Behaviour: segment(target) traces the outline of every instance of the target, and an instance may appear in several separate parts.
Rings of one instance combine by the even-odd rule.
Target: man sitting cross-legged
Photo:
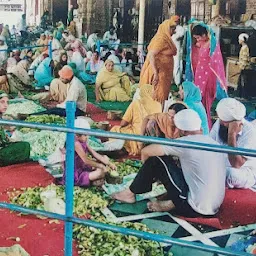
[[[151,211],[174,211],[180,215],[191,217],[196,217],[201,215],[206,216],[211,216],[217,213],[223,201],[225,193],[225,179],[226,175],[225,162],[225,154],[191,149],[187,148],[158,145],[150,145],[142,150],[142,160],[144,164],[133,182],[129,188],[121,192],[114,194],[112,198],[128,203],[135,203],[135,194],[140,194],[148,192],[152,190],[152,184],[156,181],[160,180],[167,190],[167,201],[148,202],[148,208]],[[220,145],[207,135],[202,135],[201,124],[201,119],[195,111],[187,109],[181,111],[175,115],[174,120],[175,125],[183,137],[176,140],[181,140],[191,142],[206,143]],[[181,168],[178,168],[171,156],[179,157]]]

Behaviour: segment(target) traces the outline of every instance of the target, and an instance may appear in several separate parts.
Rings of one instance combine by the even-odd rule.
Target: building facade
[[[25,12],[25,1],[23,0],[0,0],[0,24],[16,25],[20,19],[22,14]]]
[[[68,11],[68,1],[66,0],[26,0],[26,13],[27,23],[30,25],[39,25],[43,14],[45,11],[49,11],[50,17],[54,24],[60,20],[66,23]]]
[[[117,28],[119,35],[123,41],[127,41],[136,40],[138,32],[139,12],[139,4],[140,0],[56,0],[27,0],[27,18],[30,24],[39,24],[44,10],[48,10],[54,23],[61,19],[66,24],[68,10],[72,5],[76,10],[75,20],[79,37],[85,33],[90,34],[95,30],[99,30],[102,36],[111,24]],[[153,36],[162,20],[166,19],[175,14],[181,16],[182,22],[186,23],[191,17],[207,22],[217,15],[226,15],[230,17],[234,20],[239,20],[242,14],[254,15],[256,20],[256,0],[146,0],[145,21],[145,39],[148,40]]]

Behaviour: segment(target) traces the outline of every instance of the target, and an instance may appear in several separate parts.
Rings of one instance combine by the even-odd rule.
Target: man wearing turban
[[[217,106],[216,110],[219,118],[214,125],[212,129],[210,134],[213,139],[223,145],[226,145],[232,147],[236,147],[250,149],[256,149],[256,131],[252,124],[244,119],[246,115],[246,109],[244,105],[236,99],[230,98],[222,99]],[[226,162],[227,170],[227,176],[226,180],[227,184],[230,188],[248,188],[253,187],[256,183],[256,158],[245,156],[239,155],[229,154]]]
[[[160,180],[167,190],[166,200],[147,203],[149,211],[175,211],[177,214],[188,217],[209,216],[215,215],[223,201],[225,193],[225,182],[226,174],[224,154],[219,154],[212,152],[191,149],[189,148],[158,145],[150,145],[143,149],[141,155],[144,163],[138,174],[129,188],[113,195],[113,198],[128,203],[134,203],[136,200],[135,194],[141,194],[152,191],[152,182]],[[203,135],[201,127],[202,122],[198,114],[194,110],[186,109],[177,113],[174,117],[174,122],[177,130],[183,137],[177,140],[220,145],[207,135]],[[181,164],[181,168],[176,165],[174,161],[170,156],[174,156],[179,158]]]

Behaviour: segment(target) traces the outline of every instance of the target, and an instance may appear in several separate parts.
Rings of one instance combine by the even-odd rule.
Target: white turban
[[[225,121],[223,122],[240,121],[246,116],[246,109],[244,105],[240,102],[237,100],[233,98],[225,98],[220,101],[217,106],[216,111],[220,120]]]
[[[186,109],[177,113],[174,117],[174,122],[176,127],[181,130],[186,131],[198,131],[202,128],[201,127],[202,122],[198,113],[191,109]]]
[[[244,41],[244,42],[248,40],[249,36],[248,34],[244,33],[243,33],[239,35],[239,40]]]
[[[75,128],[82,129],[90,129],[90,125],[88,121],[85,119],[81,118],[77,118],[75,121]]]

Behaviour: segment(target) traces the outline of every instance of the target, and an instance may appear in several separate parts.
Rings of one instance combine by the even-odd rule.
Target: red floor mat
[[[187,221],[199,224],[207,225],[221,229],[224,229],[241,225],[244,225],[256,223],[256,215],[255,211],[256,201],[256,193],[248,189],[227,189],[224,201],[219,212],[215,218],[185,218]]]
[[[118,125],[120,124],[120,120],[107,120],[107,113],[106,111],[101,109],[97,107],[93,104],[92,103],[88,103],[87,106],[87,113],[90,114],[92,119],[96,122],[104,121],[108,121],[109,122],[111,126]]]
[[[60,224],[50,224],[48,219],[44,221],[33,216],[19,216],[17,212],[11,212],[8,210],[0,209],[0,225],[1,229],[0,236],[0,247],[11,246],[18,243],[7,238],[19,236],[20,240],[19,244],[32,256],[41,256],[45,255],[52,256],[62,256],[64,247],[64,225],[61,221]],[[17,165],[1,168],[0,169],[0,175],[1,179],[0,188],[0,201],[8,201],[7,189],[11,188],[11,191],[14,187],[17,189],[24,187],[31,187],[39,185],[46,186],[53,182],[53,178],[42,167],[35,163],[26,163],[28,164]],[[78,255],[74,244],[74,251],[73,255]]]

